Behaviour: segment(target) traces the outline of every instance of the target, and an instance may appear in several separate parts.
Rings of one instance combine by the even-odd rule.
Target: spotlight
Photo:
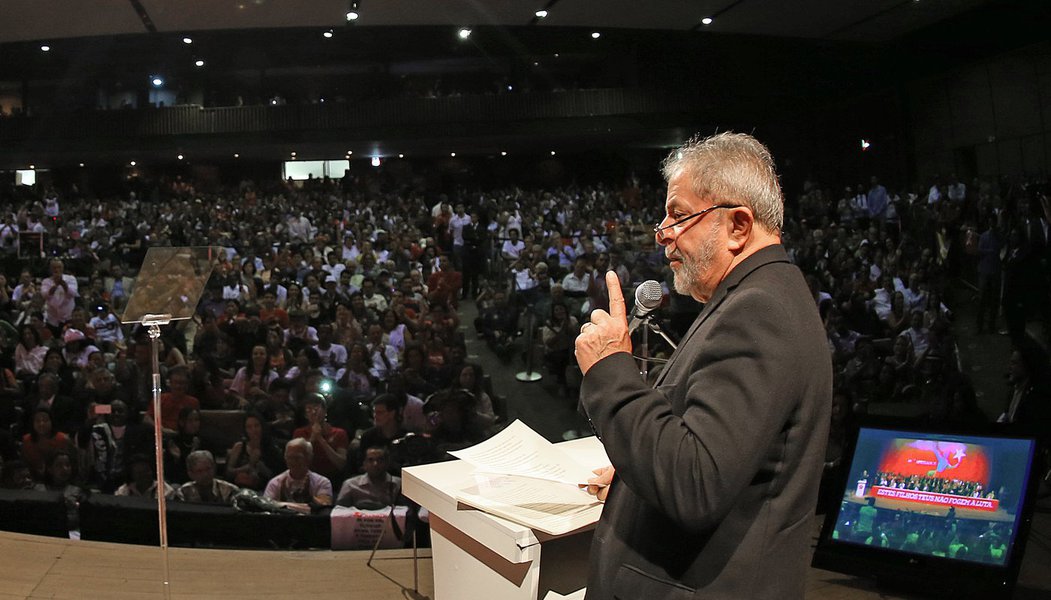
[[[592,39],[598,39],[601,37],[601,33],[596,31],[597,32],[592,32],[591,35]]]
[[[701,19],[701,23],[704,25],[710,25],[713,21],[714,20],[710,17],[706,17]]]
[[[465,40],[469,38],[472,32],[472,30],[468,28],[464,27],[458,31],[458,35],[461,40]]]
[[[239,153],[236,153],[232,156],[236,159],[240,158],[239,157]]]
[[[153,86],[158,88],[162,86],[163,86],[164,82],[163,78],[159,76],[154,76],[151,80]]]
[[[181,161],[182,160],[184,159],[184,155],[182,154],[178,154],[177,157],[177,159]]]
[[[351,150],[347,150],[346,153],[349,157],[349,155],[353,155],[353,151]]]
[[[346,20],[350,22],[355,21],[359,18],[359,16],[358,12],[351,10],[346,13]]]
[[[333,37],[333,32],[330,30],[328,30],[323,33],[323,38],[324,36],[327,40]]]
[[[381,160],[379,156],[373,156],[371,159],[371,165],[374,167],[379,167],[381,163]]]
[[[861,139],[861,147],[862,151],[866,151],[867,150],[871,147],[871,143],[867,140],[865,139]]]
[[[556,151],[553,150],[550,152],[551,156],[555,156],[556,155]]]
[[[85,165],[85,163],[81,162],[80,164],[79,162],[79,167],[83,168]]]
[[[30,170],[35,170],[35,164],[30,164],[29,167]]]
[[[404,154],[403,153],[399,153],[398,156],[399,159],[403,159],[404,158]]]
[[[350,0],[346,14],[346,20],[349,22],[355,21],[359,18],[360,0]]]
[[[198,59],[194,63],[196,67],[202,67],[205,65],[205,61],[203,60]]]
[[[48,52],[52,49],[51,48],[50,46],[45,44],[40,46],[40,50],[43,52]]]
[[[455,152],[451,152],[450,155],[452,157],[456,157],[456,153]]]
[[[192,38],[188,37],[183,37],[182,39],[183,43],[188,45],[193,43],[193,42]]]
[[[508,153],[505,151],[501,151],[501,156],[507,156]]]
[[[544,18],[549,15],[547,10],[539,10],[535,12],[535,16],[540,19]]]
[[[133,161],[130,161],[129,165],[133,167],[137,165],[136,161],[132,160]]]

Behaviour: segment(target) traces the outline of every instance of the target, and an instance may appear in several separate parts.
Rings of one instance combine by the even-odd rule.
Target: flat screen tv
[[[991,426],[979,429],[932,429],[891,421],[870,421],[861,425],[848,446],[846,477],[832,488],[843,493],[828,511],[813,558],[813,567],[875,579],[881,587],[903,590],[915,595],[966,597],[1010,597],[1016,581],[1031,519],[1036,485],[1037,436]]]

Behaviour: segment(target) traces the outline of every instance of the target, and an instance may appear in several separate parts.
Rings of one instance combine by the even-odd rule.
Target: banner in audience
[[[377,510],[363,510],[351,507],[337,507],[331,511],[332,550],[359,550],[372,549],[377,539],[381,538],[379,548],[384,549],[403,548],[401,532],[405,532],[405,522],[408,508],[404,506],[396,506],[394,510],[394,519],[397,525],[397,535],[388,518],[391,512],[389,507]]]

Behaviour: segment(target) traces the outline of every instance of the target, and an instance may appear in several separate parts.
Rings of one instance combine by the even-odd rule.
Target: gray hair
[[[700,198],[717,204],[735,202],[750,208],[757,223],[770,232],[778,233],[782,230],[784,200],[772,156],[766,147],[751,135],[729,132],[723,132],[707,138],[694,137],[668,155],[662,165],[662,172],[667,182],[685,173],[690,179],[692,192]]]
[[[286,453],[290,449],[297,448],[301,448],[304,452],[309,462],[313,457],[313,447],[311,442],[304,438],[294,438],[286,443],[285,449]]]
[[[208,460],[214,467],[215,461],[213,454],[207,450],[198,450],[192,452],[187,456],[186,463],[187,469],[192,469],[198,462]]]

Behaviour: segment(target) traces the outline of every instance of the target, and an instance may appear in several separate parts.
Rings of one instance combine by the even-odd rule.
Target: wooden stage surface
[[[429,548],[419,550],[419,596],[413,593],[412,550],[387,550],[378,552],[371,568],[366,565],[369,551],[260,551],[173,548],[169,550],[170,597],[179,600],[216,598],[222,600],[333,597],[373,600],[433,600],[433,574]],[[164,599],[162,553],[157,547],[74,540],[0,532],[0,599]],[[1019,600],[1051,599],[1051,514],[1036,514],[1015,598]],[[871,581],[811,568],[807,580],[806,600],[868,600],[910,597],[878,590]],[[822,520],[815,516],[813,531],[816,538]]]
[[[174,599],[220,598],[224,600],[335,597],[386,600],[414,599],[412,550],[380,550],[370,567],[366,566],[369,551],[260,551],[169,548],[170,597]],[[164,598],[162,551],[156,547],[73,540],[0,532],[0,599],[77,599],[94,598],[138,600]],[[430,549],[421,549],[419,563],[420,597],[434,597]]]

